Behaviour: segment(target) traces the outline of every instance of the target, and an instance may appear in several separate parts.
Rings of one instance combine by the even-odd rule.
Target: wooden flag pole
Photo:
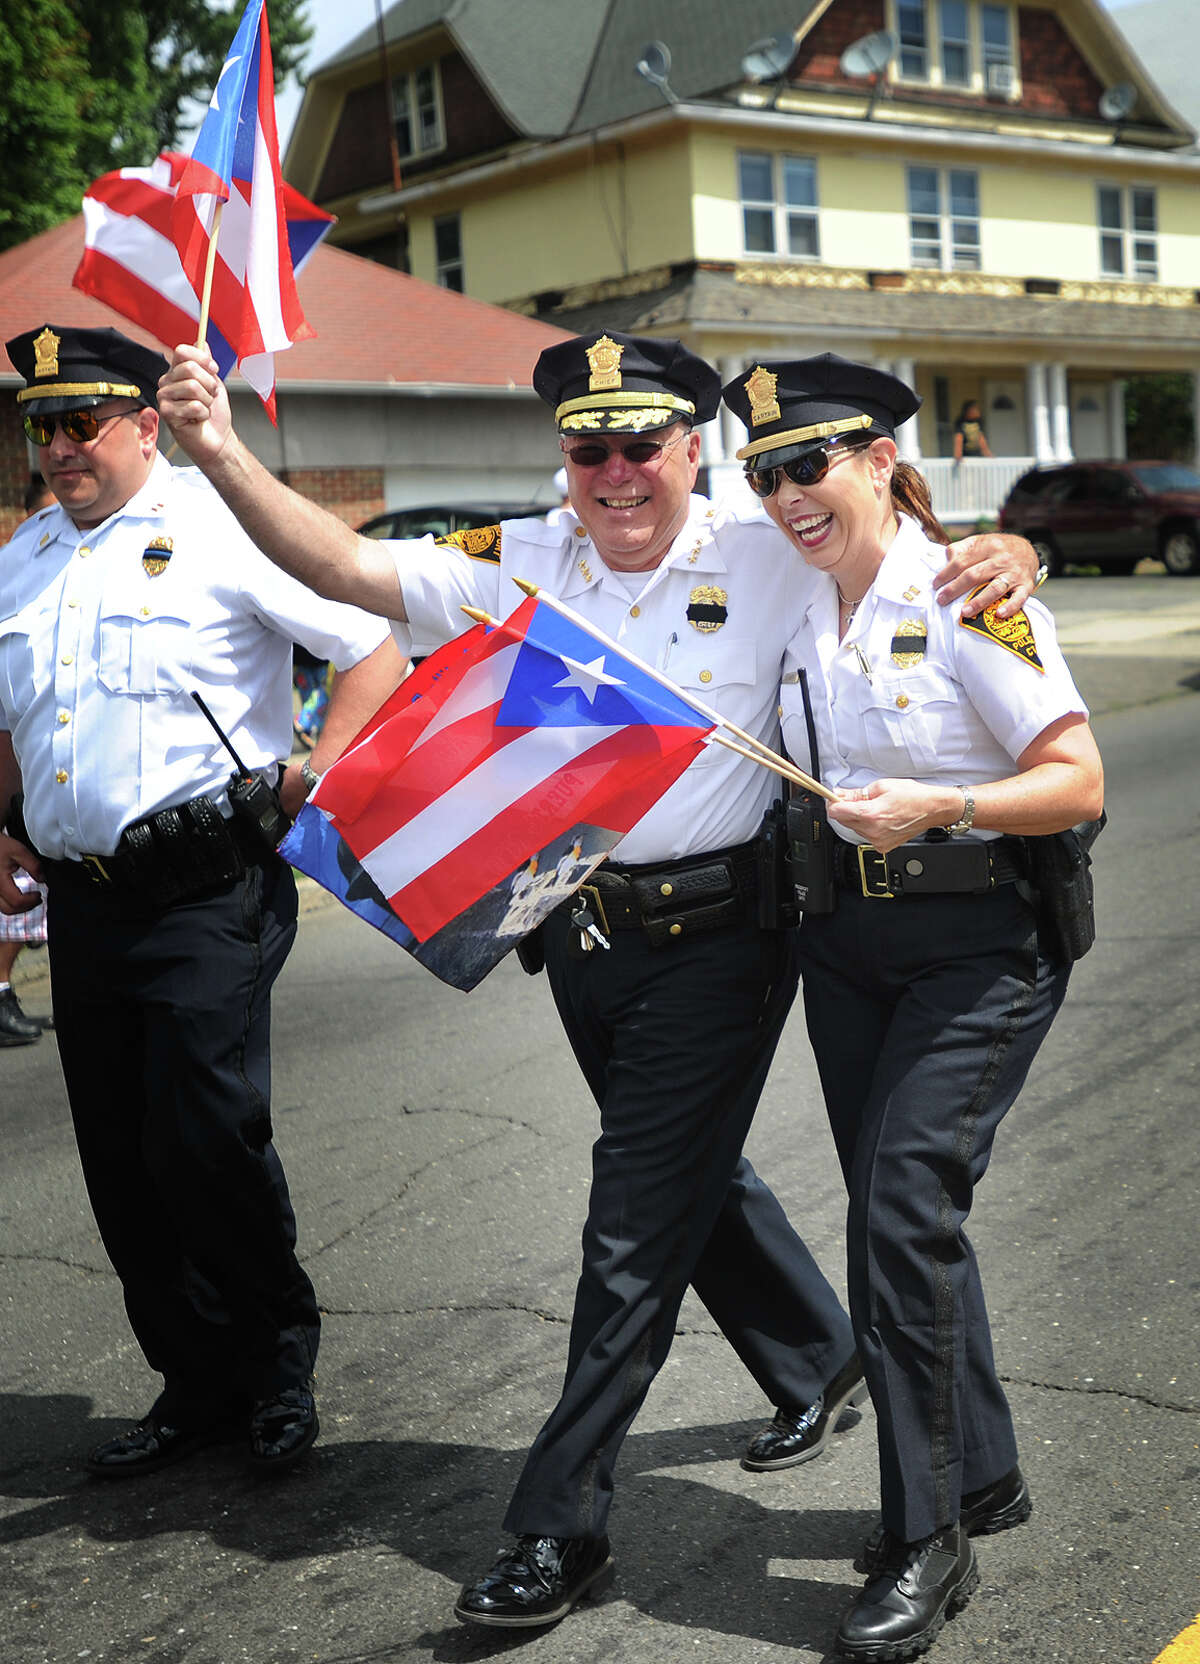
[[[224,205],[224,200],[217,203],[210,235],[202,293],[200,299],[200,310],[196,346],[205,348],[210,305],[211,291],[219,231]]]
[[[761,741],[728,720],[693,694],[682,689],[670,679],[576,613],[562,601],[531,583],[515,577],[511,580],[527,595],[538,598],[599,641],[636,666],[671,693],[707,716],[750,748],[754,757],[778,773],[786,772],[786,777],[830,802],[837,801],[833,792]]]

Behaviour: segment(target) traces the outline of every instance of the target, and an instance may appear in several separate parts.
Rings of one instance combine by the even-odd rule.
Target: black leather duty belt
[[[263,847],[240,822],[225,819],[211,800],[204,796],[164,810],[126,827],[113,854],[83,854],[77,859],[41,859],[50,887],[58,880],[81,882],[126,897],[141,909],[160,910],[215,891],[243,876],[248,866],[261,863],[267,857]]]
[[[739,922],[746,917],[757,893],[757,840],[745,844],[673,862],[632,866],[602,865],[563,908],[569,914],[585,901],[598,928],[607,936],[622,930],[642,930],[655,946]]]
[[[1028,861],[1023,838],[1003,837],[992,840],[971,839],[905,843],[885,855],[871,847],[837,840],[834,847],[834,877],[841,887],[873,899],[900,899],[932,894],[981,893],[1028,876]]]

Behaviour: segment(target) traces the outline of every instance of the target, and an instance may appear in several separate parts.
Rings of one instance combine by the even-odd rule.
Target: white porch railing
[[[948,525],[963,526],[984,518],[994,518],[1015,480],[1035,464],[1032,457],[965,458],[960,463],[951,458],[924,458],[916,465],[929,484],[934,509],[939,519]],[[744,482],[741,465],[735,461],[717,461],[709,467],[709,495],[714,499],[733,493],[742,501],[751,496]]]

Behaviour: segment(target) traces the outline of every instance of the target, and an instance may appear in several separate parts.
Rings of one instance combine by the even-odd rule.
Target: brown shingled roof
[[[413,384],[463,388],[528,387],[534,362],[544,348],[565,337],[560,329],[424,282],[338,248],[323,246],[317,249],[298,280],[301,305],[318,336],[276,356],[276,372],[281,389],[317,384],[355,388]],[[85,244],[81,214],[0,255],[0,342],[46,320],[86,327],[114,327],[160,350],[165,345],[105,305],[71,286]],[[0,377],[11,377],[11,368],[0,354]]]

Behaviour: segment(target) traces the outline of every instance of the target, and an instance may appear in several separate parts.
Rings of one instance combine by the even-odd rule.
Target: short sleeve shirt
[[[685,524],[659,567],[632,577],[608,569],[576,516],[565,510],[547,521],[515,520],[438,545],[431,538],[389,543],[405,600],[414,652],[427,652],[466,629],[465,604],[504,618],[525,598],[512,580],[516,576],[543,587],[618,643],[753,736],[777,746],[779,686],[787,643],[805,609],[812,577],[760,509],[713,505],[693,496]],[[718,744],[710,744],[621,842],[615,858],[632,865],[678,858],[744,843],[757,834],[766,807],[779,793],[779,777]]]
[[[124,826],[164,807],[206,794],[222,803],[234,762],[190,696],[199,691],[247,769],[271,766],[290,754],[292,735],[291,651],[294,640],[342,670],[362,660],[388,636],[384,621],[353,607],[326,601],[273,566],[256,548],[198,470],[175,468],[159,455],[145,484],[123,508],[95,529],[80,531],[57,504],[28,519],[0,553],[0,728],[9,729],[21,771],[26,825],[38,851],[52,858],[111,853]]]

